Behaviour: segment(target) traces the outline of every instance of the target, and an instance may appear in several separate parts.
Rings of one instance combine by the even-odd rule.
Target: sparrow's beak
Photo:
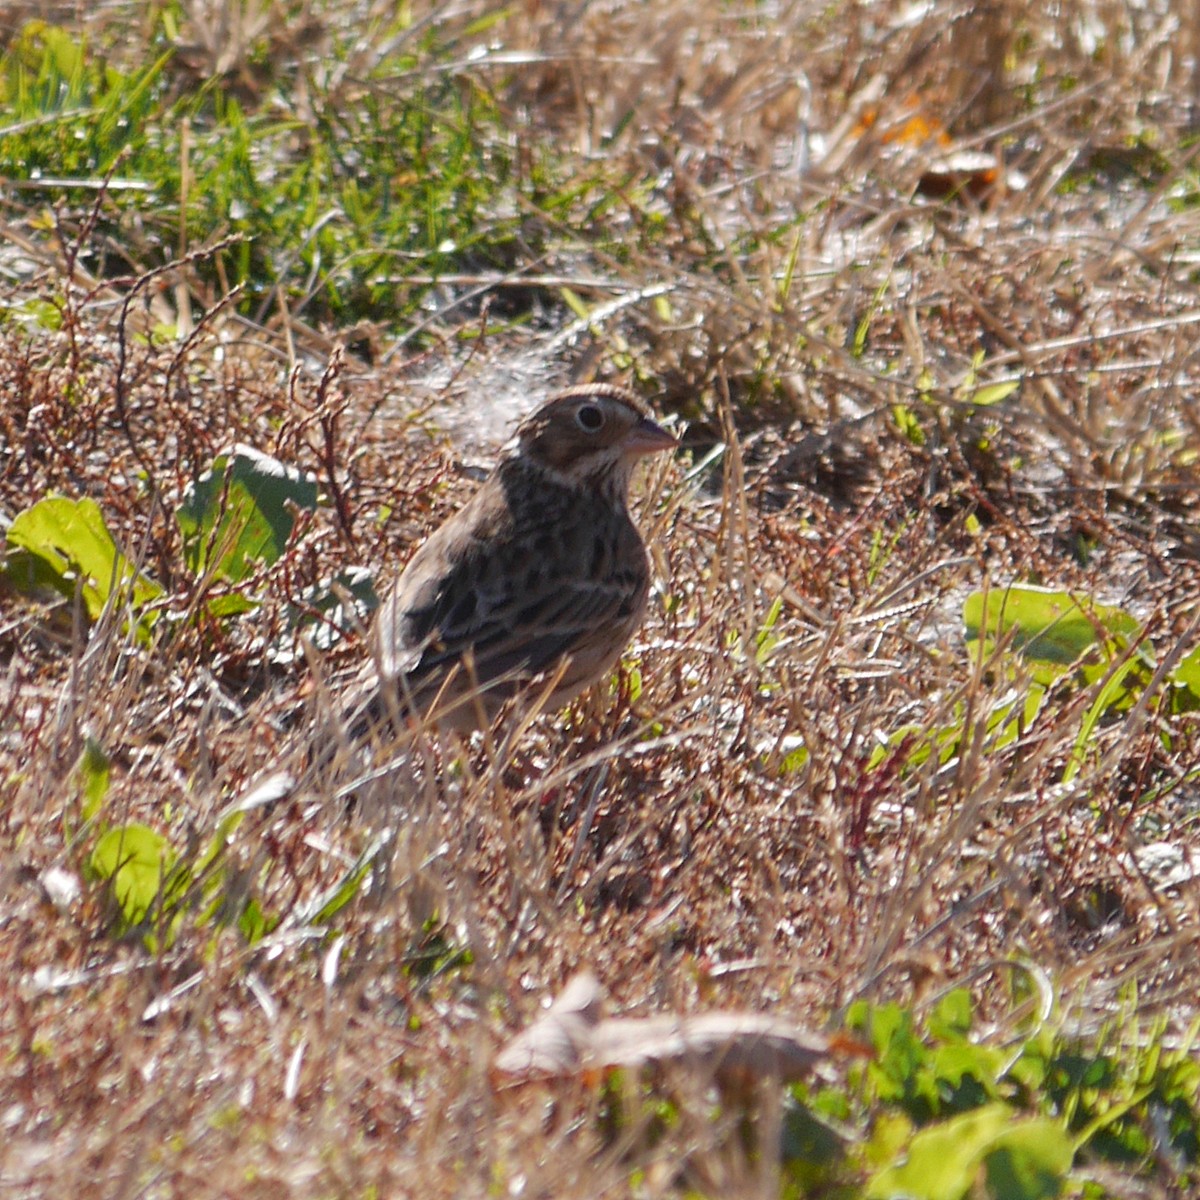
[[[677,448],[680,442],[659,425],[648,417],[643,417],[625,438],[623,450],[628,456],[639,457]]]

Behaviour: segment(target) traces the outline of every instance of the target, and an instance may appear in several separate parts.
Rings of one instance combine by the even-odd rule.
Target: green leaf
[[[1200,707],[1200,646],[1178,663],[1169,678],[1174,691],[1172,697],[1172,711],[1176,713],[1194,711]]]
[[[52,61],[54,69],[64,78],[76,78],[81,74],[84,64],[84,48],[66,29],[55,27],[46,27],[43,32],[48,60]]]
[[[1086,751],[1097,725],[1105,716],[1129,708],[1146,687],[1155,666],[1151,643],[1139,640],[1143,627],[1131,614],[1117,607],[1099,604],[1086,595],[1025,585],[975,592],[965,601],[963,615],[969,654],[990,657],[1002,636],[1028,662],[1036,688],[1050,687],[1075,669],[1082,685],[1098,685],[1078,733],[1064,776],[1065,783],[1075,776],[1086,760]],[[1025,728],[1037,711],[1026,713]]]
[[[1007,1060],[1005,1053],[993,1047],[974,1043],[964,1038],[936,1048],[931,1057],[931,1070],[943,1088],[960,1089],[966,1079],[973,1080],[977,1086],[975,1090],[994,1097],[997,1090],[997,1078]]]
[[[215,618],[220,619],[237,616],[254,610],[258,606],[255,601],[236,592],[231,592],[210,597],[206,602],[206,607],[210,615]]]
[[[998,1200],[1038,1200],[1058,1196],[1061,1192],[1073,1158],[1063,1130],[1049,1119],[1027,1121],[1011,1130],[1004,1140],[986,1159],[987,1192]]]
[[[967,402],[978,407],[984,407],[994,405],[1006,399],[1020,388],[1021,381],[1017,379],[983,386],[967,397]]]
[[[856,359],[861,359],[866,351],[871,321],[874,311],[873,309],[861,318],[855,330],[851,348],[851,354]]]
[[[10,306],[0,305],[0,322],[19,324],[27,329],[57,332],[63,324],[63,312],[61,306],[43,298],[29,298],[18,305]]]
[[[174,852],[166,838],[143,824],[132,823],[109,830],[98,841],[90,858],[90,868],[97,878],[110,882],[113,894],[128,925],[134,926],[142,922],[161,891],[175,860]]]
[[[195,572],[206,572],[235,584],[251,574],[257,562],[273,563],[282,555],[295,525],[289,505],[311,510],[317,505],[317,486],[315,480],[248,446],[237,446],[230,454],[218,456],[209,472],[190,488],[176,515],[184,540],[188,564]],[[236,604],[222,612],[238,611]]]
[[[991,751],[997,751],[1014,743],[1032,727],[1040,711],[1046,695],[1046,686],[1032,681],[1023,700],[1019,699],[998,705],[989,717],[987,724],[988,733],[995,736],[989,743]]]
[[[88,498],[77,501],[53,495],[42,500],[17,515],[7,530],[7,545],[23,550],[41,561],[49,571],[56,587],[66,596],[73,595],[76,578],[80,581],[81,596],[91,620],[97,619],[111,599],[128,597],[138,618],[139,635],[147,638],[156,613],[145,611],[148,605],[162,596],[162,589],[151,579],[137,571],[117,547],[97,504]],[[5,571],[19,582],[22,571]]]
[[[962,724],[949,724],[930,729],[912,722],[900,727],[889,736],[886,742],[875,746],[868,761],[868,770],[874,770],[900,750],[904,751],[903,763],[906,769],[916,769],[925,763],[936,752],[940,763],[944,765],[953,759],[958,752],[962,731]]]
[[[327,924],[358,895],[362,884],[369,874],[371,863],[367,861],[359,864],[344,874],[341,881],[323,895],[306,923],[318,926]]]
[[[867,764],[870,771],[875,769],[898,753],[903,751],[903,768],[908,771],[920,767],[935,753],[941,765],[949,763],[958,755],[965,735],[973,739],[975,726],[970,731],[965,728],[966,709],[962,702],[956,702],[952,708],[949,722],[933,727],[910,723],[900,727],[889,736],[886,741],[874,747]],[[1047,691],[1043,685],[1032,682],[1024,696],[998,703],[986,716],[985,753],[994,753],[1014,743],[1031,729],[1040,712]]]
[[[790,296],[803,242],[802,230],[798,228],[795,233],[781,281],[777,287],[775,308],[777,312],[781,312]]]
[[[768,663],[781,639],[773,631],[782,612],[783,602],[782,596],[778,596],[773,602],[761,626],[755,636],[755,659],[758,666],[763,667]]]
[[[972,1004],[970,992],[965,988],[955,988],[950,991],[938,1002],[928,1020],[928,1027],[931,1034],[941,1038],[959,1038],[968,1034],[973,1024]]]
[[[1013,631],[1011,646],[1032,662],[1048,665],[1050,678],[1034,673],[1039,682],[1049,683],[1079,662],[1083,654],[1110,639],[1133,640],[1142,628],[1134,617],[1120,608],[1100,604],[1085,595],[1027,585],[1013,585],[972,593],[964,603],[963,616],[967,642],[972,655],[977,654],[982,639],[984,655],[990,655],[997,640]]]
[[[846,1139],[828,1124],[814,1108],[793,1102],[786,1105],[780,1146],[782,1158],[790,1182],[803,1189],[802,1195],[833,1191],[820,1185],[831,1181],[832,1170],[845,1158]],[[790,1189],[783,1194],[793,1194]]]
[[[247,902],[237,923],[239,929],[248,944],[253,945],[262,939],[274,926],[275,922],[267,917],[257,900],[251,897]]]
[[[983,1194],[1001,1200],[1037,1200],[1059,1194],[1073,1158],[1071,1143],[1061,1125],[1047,1119],[1014,1120],[1014,1111],[1006,1104],[994,1103],[928,1128],[914,1136],[903,1161],[885,1168],[871,1179],[864,1193],[869,1200],[961,1200],[976,1189],[982,1172],[987,1186]]]
[[[4,556],[0,577],[14,591],[32,598],[50,599],[49,593],[70,599],[73,594],[73,585],[68,581],[45,559],[10,543]]]
[[[89,735],[85,740],[84,749],[80,760],[79,773],[83,794],[83,816],[86,821],[92,819],[99,811],[107,794],[110,783],[111,769],[110,761],[99,742]]]
[[[810,757],[810,752],[801,735],[796,734],[784,735],[779,750],[781,755],[778,765],[778,773],[782,776],[793,774],[802,770],[806,765]]]
[[[1099,721],[1111,709],[1126,706],[1132,702],[1131,680],[1136,681],[1140,674],[1138,661],[1134,660],[1120,664],[1100,689],[1085,715],[1075,742],[1070,759],[1063,775],[1063,783],[1070,782],[1086,762],[1086,748]]]
[[[259,940],[277,924],[277,919],[265,913],[258,899],[249,892],[254,878],[236,869],[230,869],[223,862],[239,828],[244,824],[246,812],[237,810],[221,818],[207,846],[195,862],[182,869],[177,867],[172,875],[172,892],[181,895],[189,886],[195,896],[197,888],[204,902],[196,908],[196,921],[198,925],[213,923],[223,925],[234,924],[250,943]]]
[[[572,289],[564,286],[560,290],[560,294],[565,304],[578,319],[585,320],[590,316],[590,310],[580,296]]]
[[[892,409],[892,416],[901,434],[913,445],[919,447],[924,445],[926,438],[920,423],[912,409],[902,404],[893,404]]]

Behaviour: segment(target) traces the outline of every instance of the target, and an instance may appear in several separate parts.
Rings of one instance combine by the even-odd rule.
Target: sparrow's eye
[[[576,421],[583,430],[593,433],[599,430],[604,425],[604,415],[601,409],[593,404],[583,404],[576,411]]]

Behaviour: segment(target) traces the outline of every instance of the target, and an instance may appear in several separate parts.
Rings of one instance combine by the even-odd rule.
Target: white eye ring
[[[591,433],[597,432],[604,426],[604,415],[602,409],[594,404],[587,403],[582,405],[576,410],[575,417],[577,424],[585,431]]]

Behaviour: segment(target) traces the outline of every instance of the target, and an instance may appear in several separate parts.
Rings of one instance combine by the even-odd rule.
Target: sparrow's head
[[[557,394],[522,423],[517,432],[517,452],[521,458],[547,471],[569,486],[595,488],[603,491],[616,501],[623,502],[634,465],[643,456],[675,448],[679,442],[652,419],[646,406],[631,392],[612,384],[578,385]]]

